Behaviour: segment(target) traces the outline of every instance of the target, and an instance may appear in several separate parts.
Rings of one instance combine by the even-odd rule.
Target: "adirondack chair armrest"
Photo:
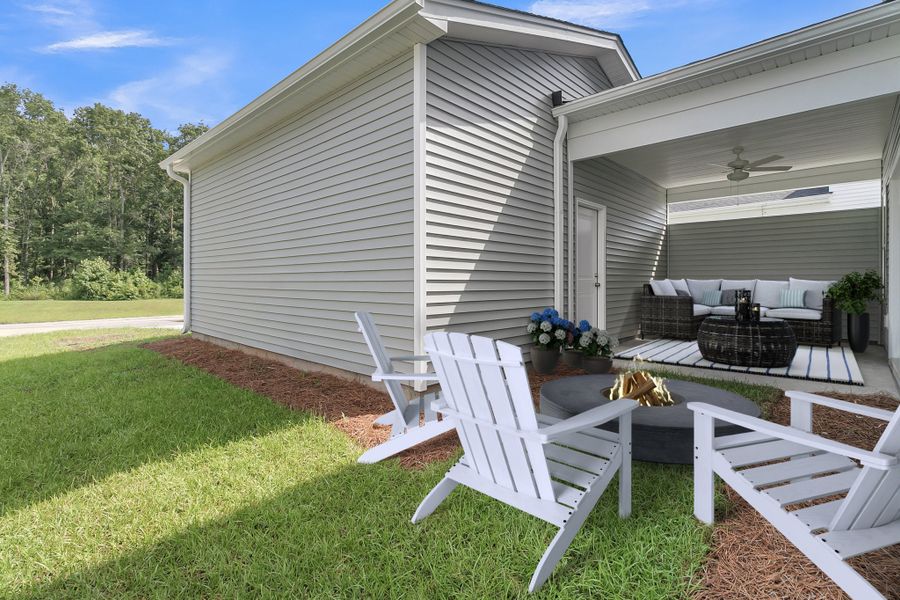
[[[863,450],[850,445],[838,442],[795,428],[781,425],[704,403],[698,402],[689,402],[686,407],[695,413],[734,424],[751,430],[784,440],[793,442],[816,449],[858,460],[865,465],[880,469],[890,469],[898,463],[897,457],[877,452]]]
[[[635,400],[623,398],[573,416],[548,427],[540,428],[537,432],[538,440],[542,443],[546,443],[571,433],[577,432],[592,428],[617,418],[633,410],[639,406]]]
[[[397,356],[391,357],[391,361],[404,362],[430,362],[431,358],[427,355],[401,355]]]
[[[377,382],[386,381],[409,381],[413,382],[418,381],[439,381],[436,373],[409,374],[395,373],[385,374],[378,371],[372,374],[372,380]]]
[[[786,394],[792,401],[792,405],[796,402],[801,402],[819,405],[859,415],[873,418],[885,421],[890,421],[893,417],[895,413],[891,411],[844,401],[800,391],[787,391]]]

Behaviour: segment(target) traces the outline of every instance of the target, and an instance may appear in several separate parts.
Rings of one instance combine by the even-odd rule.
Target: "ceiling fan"
[[[748,178],[751,172],[782,172],[790,170],[793,166],[761,166],[784,158],[779,155],[772,155],[768,157],[753,161],[746,160],[740,156],[744,151],[744,147],[738,146],[731,151],[735,154],[735,159],[725,165],[720,165],[716,164],[711,166],[726,168],[730,170],[727,174],[727,179],[731,181],[742,181]]]

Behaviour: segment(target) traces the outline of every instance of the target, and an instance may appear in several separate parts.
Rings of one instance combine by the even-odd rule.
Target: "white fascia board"
[[[594,114],[616,110],[612,105],[620,101],[632,104],[645,96],[695,80],[734,71],[740,68],[827,42],[836,38],[900,22],[900,2],[892,2],[874,6],[840,17],[791,32],[642,79],[630,84],[610,89],[569,103],[554,110],[554,115],[567,114],[573,123],[584,118],[590,118]]]
[[[618,151],[691,136],[832,106],[900,92],[900,35],[874,42],[692,92],[573,123],[569,129],[570,160],[581,160]]]
[[[520,11],[460,0],[425,0],[422,16],[448,22],[447,37],[497,45],[515,47],[596,58],[601,64],[616,61],[616,69],[610,69],[618,79],[614,84],[619,85],[633,82],[641,77],[619,35]]]
[[[202,148],[206,152],[209,147],[232,136],[238,130],[264,113],[268,113],[328,73],[345,65],[359,54],[416,19],[420,21],[419,28],[431,29],[430,35],[435,39],[446,33],[441,24],[418,18],[424,0],[395,0],[335,43],[241,109],[159,164],[162,168],[171,163],[178,170],[185,168],[184,163]]]

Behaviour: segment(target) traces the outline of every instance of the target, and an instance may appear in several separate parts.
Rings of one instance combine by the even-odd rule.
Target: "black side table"
[[[797,349],[797,343],[795,335],[789,324],[784,320],[771,318],[763,318],[758,321],[740,322],[730,316],[709,316],[701,323],[697,337],[698,347],[703,357],[711,362],[750,367],[785,367],[791,364]]]

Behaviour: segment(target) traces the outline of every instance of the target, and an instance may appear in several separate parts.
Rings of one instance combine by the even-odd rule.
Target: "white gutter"
[[[183,284],[184,306],[183,326],[182,333],[188,333],[191,329],[191,212],[191,194],[190,171],[186,173],[187,177],[183,177],[175,172],[173,164],[169,161],[166,165],[166,171],[169,177],[182,184],[183,190]]]
[[[554,140],[553,187],[554,211],[554,308],[563,310],[563,242],[564,232],[563,227],[564,209],[564,177],[565,141],[568,128],[568,118],[565,114],[558,117],[558,130]]]

